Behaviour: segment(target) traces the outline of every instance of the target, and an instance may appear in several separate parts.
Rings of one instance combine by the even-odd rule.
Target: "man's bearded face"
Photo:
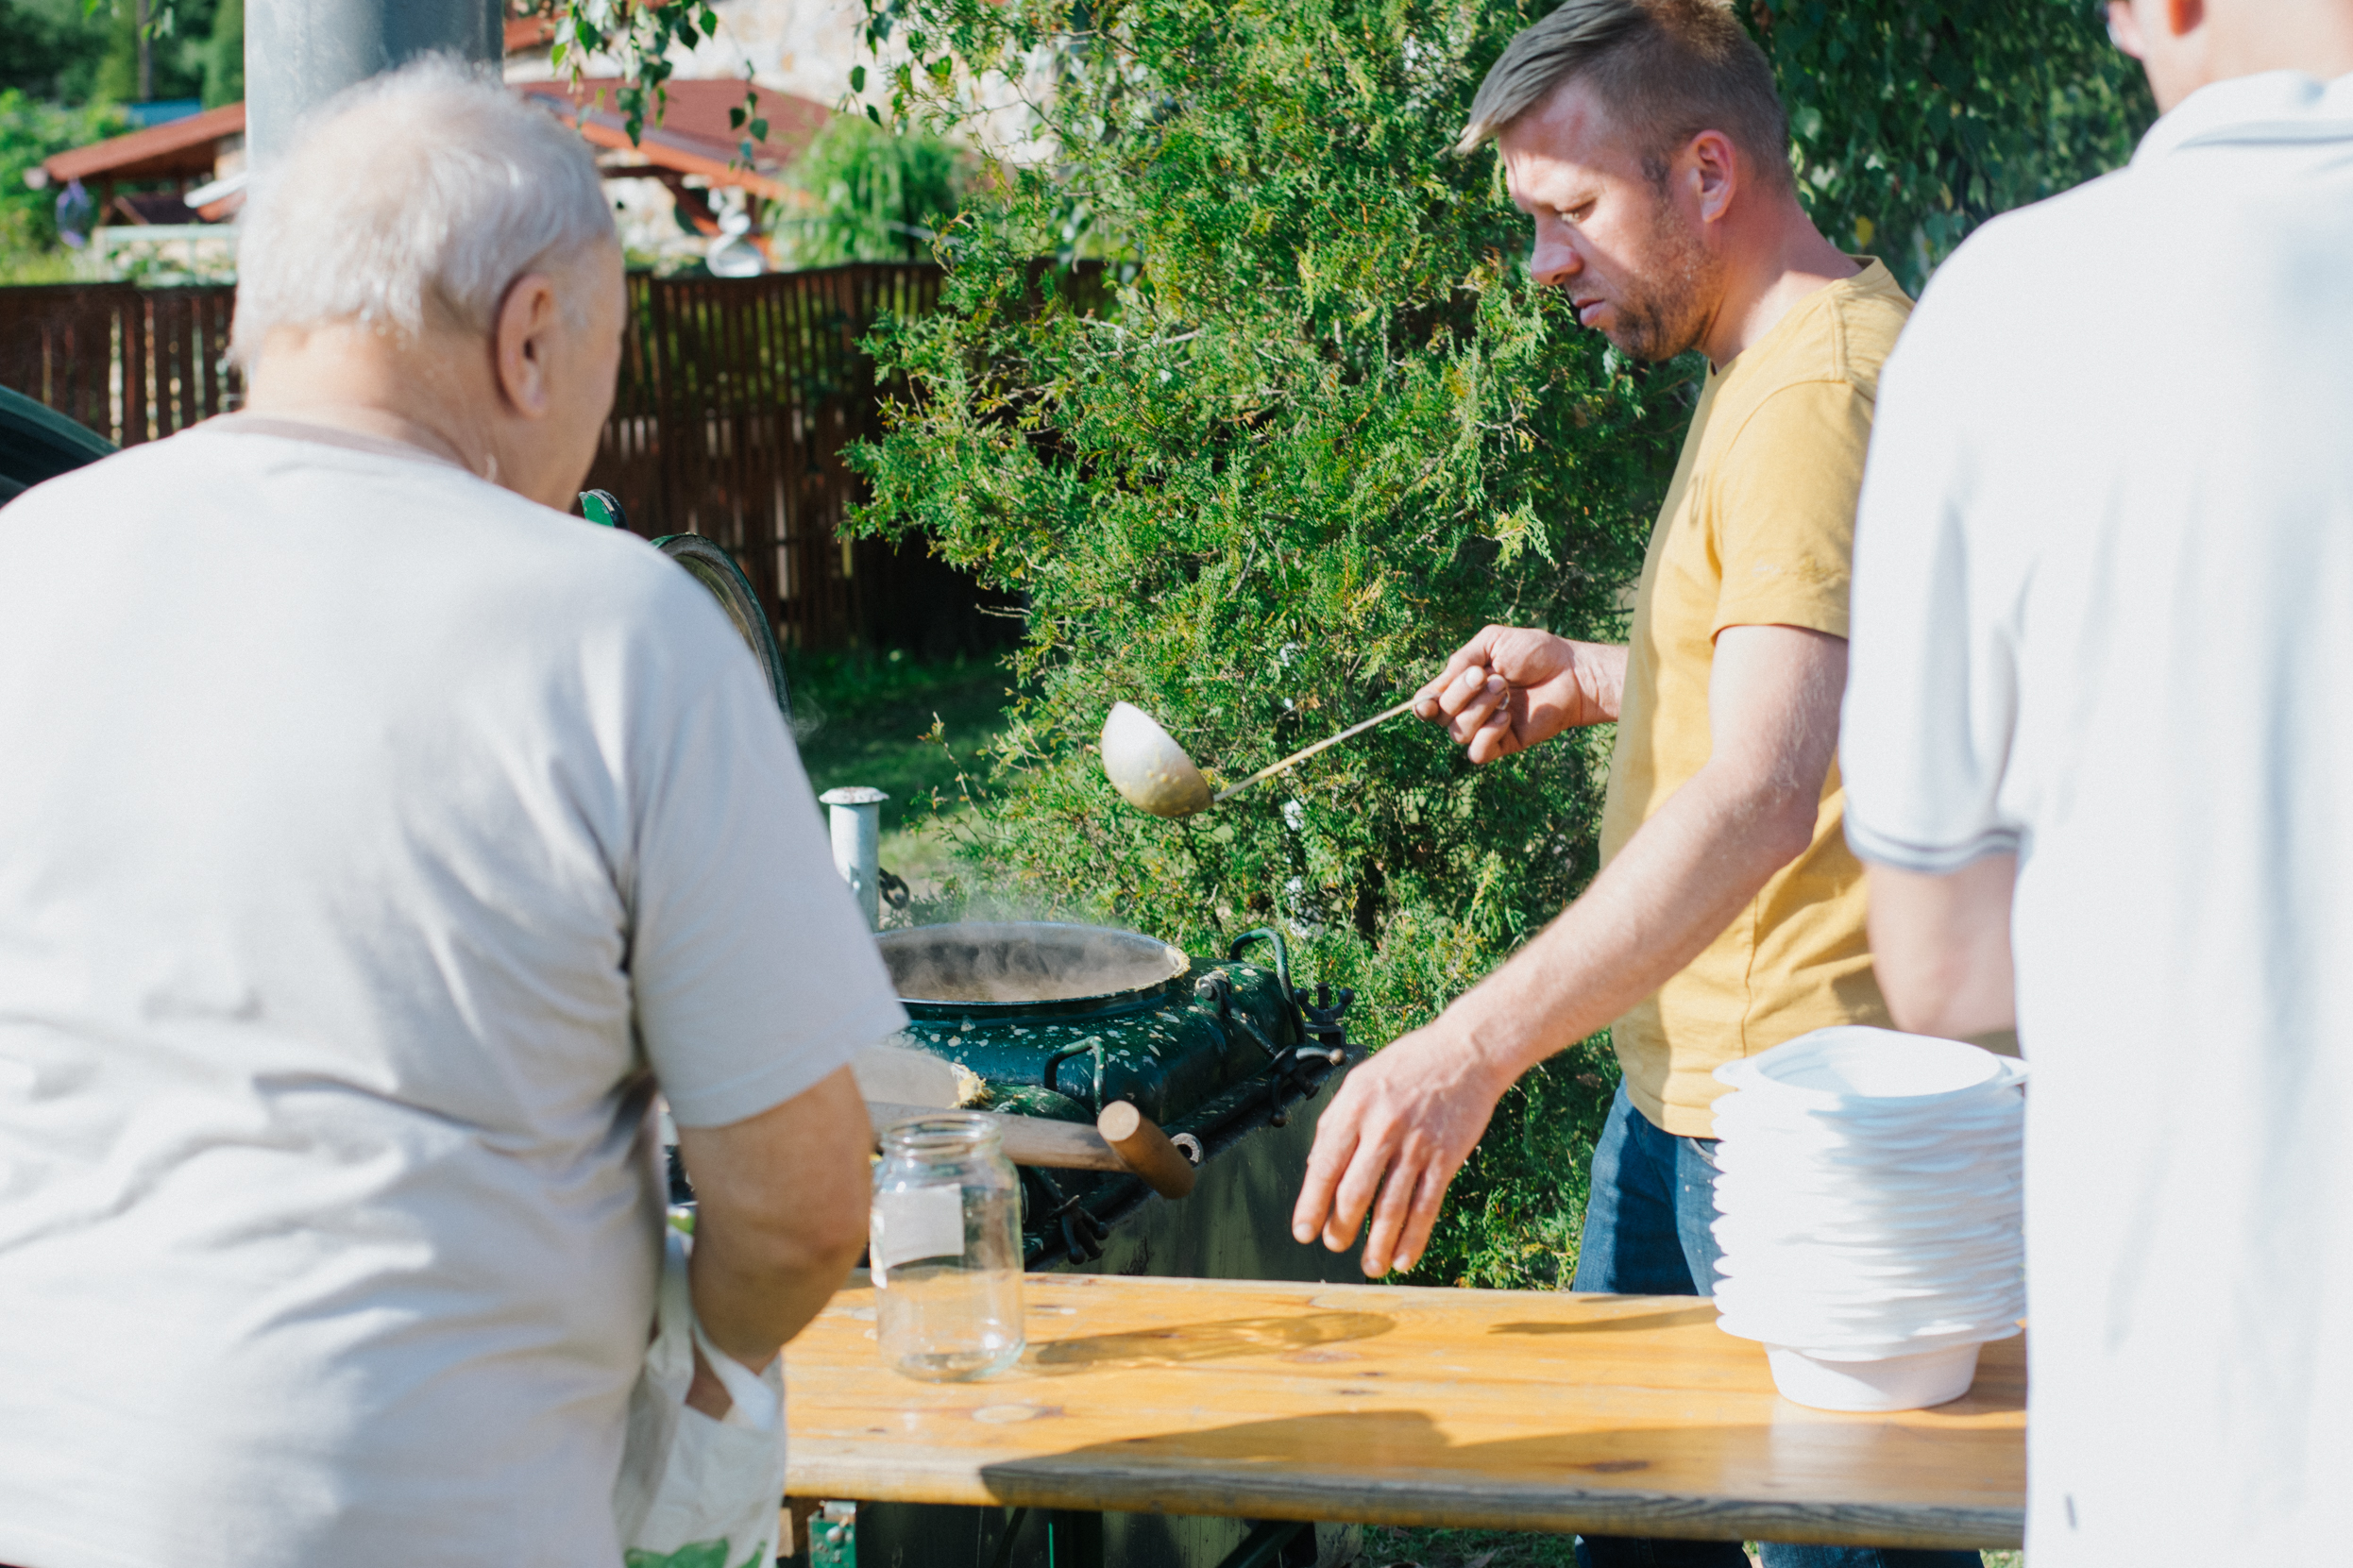
[[[1573,81],[1545,105],[1508,126],[1498,139],[1514,200],[1532,217],[1535,232],[1530,269],[1538,280],[1569,295],[1581,323],[1602,332],[1626,354],[1642,361],[1667,360],[1702,344],[1721,294],[1721,264],[1702,238],[1697,218],[1679,204],[1668,164],[1644,153],[1635,138],[1621,130],[1582,83]]]
[[[1616,295],[1599,327],[1621,351],[1636,361],[1656,362],[1672,359],[1700,346],[1717,296],[1718,262],[1662,189],[1652,206],[1648,234],[1632,255],[1624,277],[1614,282]]]

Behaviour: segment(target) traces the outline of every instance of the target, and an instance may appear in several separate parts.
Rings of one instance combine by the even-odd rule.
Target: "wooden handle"
[[[1160,1195],[1168,1200],[1183,1199],[1193,1188],[1196,1173],[1194,1168],[1161,1129],[1129,1102],[1113,1102],[1098,1115],[1096,1129],[1108,1146]]]
[[[890,1126],[926,1117],[974,1115],[996,1126],[1006,1155],[1016,1164],[1053,1169],[1092,1170],[1128,1173],[1131,1169],[1095,1130],[1084,1125],[1040,1118],[964,1111],[945,1112],[940,1108],[871,1101],[866,1104],[875,1131],[877,1150],[882,1133]]]
[[[1264,767],[1216,794],[1210,803],[1220,803],[1239,794],[1256,784],[1331,747],[1408,712],[1416,699],[1410,698],[1391,708]]]

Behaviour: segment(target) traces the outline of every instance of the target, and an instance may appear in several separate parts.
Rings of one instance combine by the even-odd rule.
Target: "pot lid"
[[[1181,949],[1143,934],[1113,928],[1042,922],[966,922],[879,932],[876,939],[899,996],[914,1017],[990,1019],[1098,1012],[1148,1002],[1171,990],[1191,969],[1191,959]]]

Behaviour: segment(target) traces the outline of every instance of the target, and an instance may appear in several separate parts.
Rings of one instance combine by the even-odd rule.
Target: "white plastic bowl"
[[[1973,1342],[1917,1353],[1869,1359],[1832,1359],[1805,1350],[1775,1344],[1766,1345],[1769,1370],[1779,1393],[1791,1402],[1816,1408],[1840,1411],[1877,1412],[1922,1408],[1952,1401],[1966,1393],[1972,1383],[1981,1346]]]
[[[1903,1102],[1906,1110],[1929,1102],[1980,1091],[2022,1078],[2024,1065],[1962,1042],[1863,1026],[1840,1026],[1818,1030],[1755,1056],[1725,1064],[1715,1071],[1718,1080],[1795,1105],[1845,1105],[1856,1102]]]

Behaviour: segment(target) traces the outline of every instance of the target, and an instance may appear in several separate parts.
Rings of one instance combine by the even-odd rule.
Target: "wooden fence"
[[[782,638],[804,650],[894,645],[937,653],[1001,641],[1008,622],[985,620],[974,586],[922,549],[841,540],[838,528],[861,488],[841,456],[849,443],[878,433],[878,399],[872,362],[856,346],[882,313],[919,314],[937,303],[938,270],[925,264],[858,263],[747,279],[630,279],[630,321],[615,403],[588,482],[618,496],[636,532],[698,532],[730,549],[771,608]],[[242,385],[225,361],[234,288],[202,285],[149,290],[108,284],[0,287],[0,383],[42,401],[122,445],[160,438],[238,405]]]

